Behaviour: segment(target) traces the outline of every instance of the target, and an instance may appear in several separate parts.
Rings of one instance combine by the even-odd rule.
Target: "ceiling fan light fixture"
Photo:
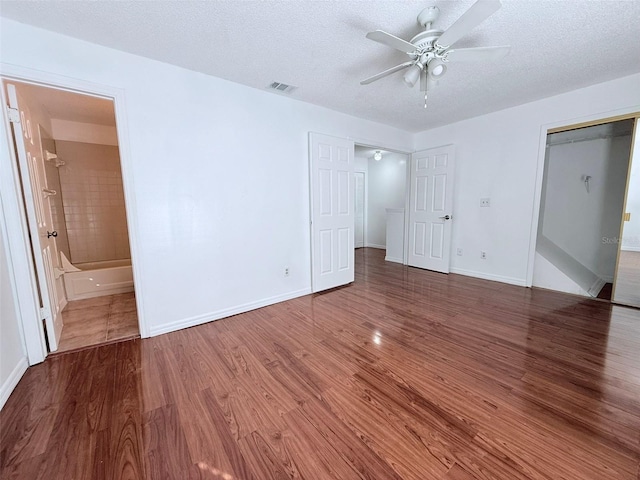
[[[432,61],[428,67],[428,74],[434,79],[438,79],[446,73],[447,67],[445,64],[440,61]]]
[[[382,159],[382,155],[381,151],[376,151],[373,156],[374,160],[376,161],[380,161]]]
[[[410,87],[414,87],[420,76],[422,70],[418,64],[415,64],[408,69],[404,76],[404,82]]]

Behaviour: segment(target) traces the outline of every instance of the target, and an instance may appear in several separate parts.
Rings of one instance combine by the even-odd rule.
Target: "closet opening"
[[[640,181],[632,160],[634,137],[635,117],[585,126],[569,127],[552,131],[547,137],[540,210],[533,277],[533,286],[541,287],[618,303],[631,304],[620,296],[628,283],[626,271],[635,263],[634,254],[640,255],[640,236],[634,233],[635,222],[640,221],[640,208],[636,199]],[[640,262],[636,262],[635,279],[640,275]],[[636,304],[640,306],[640,298]]]

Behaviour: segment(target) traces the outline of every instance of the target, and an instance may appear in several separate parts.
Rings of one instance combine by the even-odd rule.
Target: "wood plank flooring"
[[[136,339],[57,356],[29,369],[0,414],[0,478],[5,479],[381,479],[568,479],[638,479],[640,455],[640,311],[553,292],[523,288],[454,275],[443,275],[384,262],[382,250],[358,249],[356,282],[351,286],[301,298],[193,328],[145,340]]]

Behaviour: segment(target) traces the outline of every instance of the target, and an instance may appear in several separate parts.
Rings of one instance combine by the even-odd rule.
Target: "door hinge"
[[[11,123],[20,123],[20,115],[18,109],[10,107],[7,106],[7,111],[9,119]]]
[[[47,318],[51,317],[51,312],[49,308],[47,307],[43,307],[39,309],[40,311],[40,316],[42,320],[46,320]]]

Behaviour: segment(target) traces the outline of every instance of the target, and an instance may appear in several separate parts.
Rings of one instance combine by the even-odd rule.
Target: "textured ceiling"
[[[640,71],[640,1],[590,0],[504,0],[501,9],[455,46],[462,47],[511,44],[511,55],[497,64],[451,64],[440,86],[430,94],[428,110],[423,109],[423,100],[418,88],[410,89],[402,83],[402,74],[396,74],[367,86],[360,86],[358,81],[406,60],[406,55],[364,38],[367,32],[378,28],[408,40],[421,29],[415,19],[422,8],[436,3],[442,13],[434,27],[446,28],[473,4],[473,0],[379,1],[265,1],[41,2],[0,2],[0,14],[5,17],[89,41],[263,89],[274,80],[300,87],[290,95],[297,99],[412,131],[418,131],[512,106]]]
[[[40,104],[47,112],[52,119],[56,119],[95,124],[107,126],[115,126],[115,115],[113,101],[101,98],[50,88],[40,87],[27,84],[20,84],[20,88],[24,92],[36,103]]]

